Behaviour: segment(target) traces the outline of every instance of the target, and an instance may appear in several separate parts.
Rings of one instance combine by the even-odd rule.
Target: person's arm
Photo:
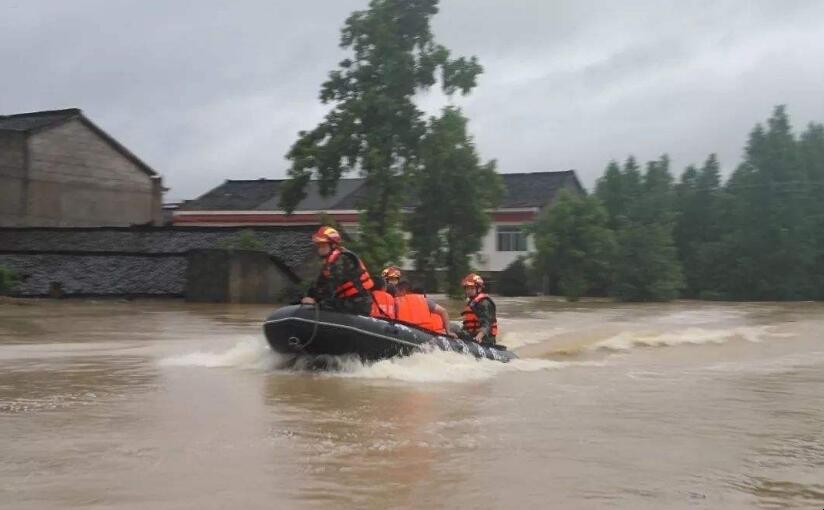
[[[475,341],[481,343],[487,336],[491,335],[491,318],[492,314],[491,309],[491,304],[488,300],[484,299],[475,305],[475,312],[479,322],[480,326],[479,332],[475,336]]]
[[[435,308],[430,308],[431,313],[438,315],[442,319],[445,331],[448,336],[457,338],[457,335],[449,329],[450,321],[449,317],[448,312],[445,308],[437,304],[433,303]]]

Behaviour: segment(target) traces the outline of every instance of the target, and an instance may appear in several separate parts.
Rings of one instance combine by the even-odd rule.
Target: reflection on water
[[[189,305],[178,301],[39,301],[29,306],[0,305],[0,508],[104,507],[109,508],[408,508],[431,507],[484,508],[815,508],[824,506],[824,348],[820,343],[824,306],[817,304],[678,303],[647,305],[592,302],[569,304],[542,298],[500,300],[503,342],[516,348],[522,359],[507,365],[439,351],[365,365],[355,360],[338,360],[332,373],[299,370],[269,350],[259,331],[267,306]]]

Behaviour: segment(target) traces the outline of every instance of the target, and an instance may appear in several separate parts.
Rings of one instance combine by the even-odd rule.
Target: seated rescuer
[[[304,304],[312,304],[316,302],[322,307],[336,311],[369,316],[372,306],[371,290],[374,284],[364,264],[355,254],[341,246],[341,237],[338,231],[331,227],[323,226],[313,235],[312,240],[316,246],[318,255],[323,259],[323,265],[315,283],[309,290],[306,296],[300,302]]]
[[[445,334],[453,337],[457,336],[446,328],[449,323],[448,312],[432,300],[421,294],[410,294],[410,283],[402,280],[397,287],[397,294],[395,299],[397,319],[440,334]]]
[[[463,323],[463,331],[475,341],[482,344],[495,345],[498,330],[495,305],[489,295],[483,292],[484,280],[479,276],[471,272],[462,281],[468,303],[462,313]]]
[[[372,304],[370,316],[374,317],[393,320],[396,319],[395,302],[394,296],[385,290],[384,278],[376,278],[374,281],[374,286],[372,290]]]
[[[381,275],[384,280],[386,284],[386,291],[394,297],[396,293],[396,288],[400,281],[401,277],[401,270],[396,266],[389,266],[384,268]]]

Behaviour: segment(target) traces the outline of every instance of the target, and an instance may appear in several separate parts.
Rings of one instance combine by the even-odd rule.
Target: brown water
[[[514,346],[523,359],[506,365],[443,352],[366,365],[348,361],[336,373],[308,373],[279,368],[281,362],[267,347],[259,329],[267,307],[189,305],[178,302],[37,302],[31,305],[0,304],[0,507],[19,509],[86,508],[712,508],[824,508],[824,304],[722,304],[685,302],[665,305],[566,304],[537,299],[501,300],[503,342]]]

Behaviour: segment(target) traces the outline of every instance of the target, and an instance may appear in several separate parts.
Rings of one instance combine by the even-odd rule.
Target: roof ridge
[[[563,174],[574,173],[576,170],[570,169],[571,170],[549,171],[527,172],[507,172],[499,173],[499,175],[503,176],[512,175],[510,176],[519,175],[517,176],[526,175],[551,174]]]
[[[44,110],[32,112],[19,113],[7,115],[0,115],[0,119],[7,119],[20,117],[43,116],[55,115],[59,114],[74,115],[82,114],[82,110],[78,108],[68,108],[66,109],[48,110]]]

